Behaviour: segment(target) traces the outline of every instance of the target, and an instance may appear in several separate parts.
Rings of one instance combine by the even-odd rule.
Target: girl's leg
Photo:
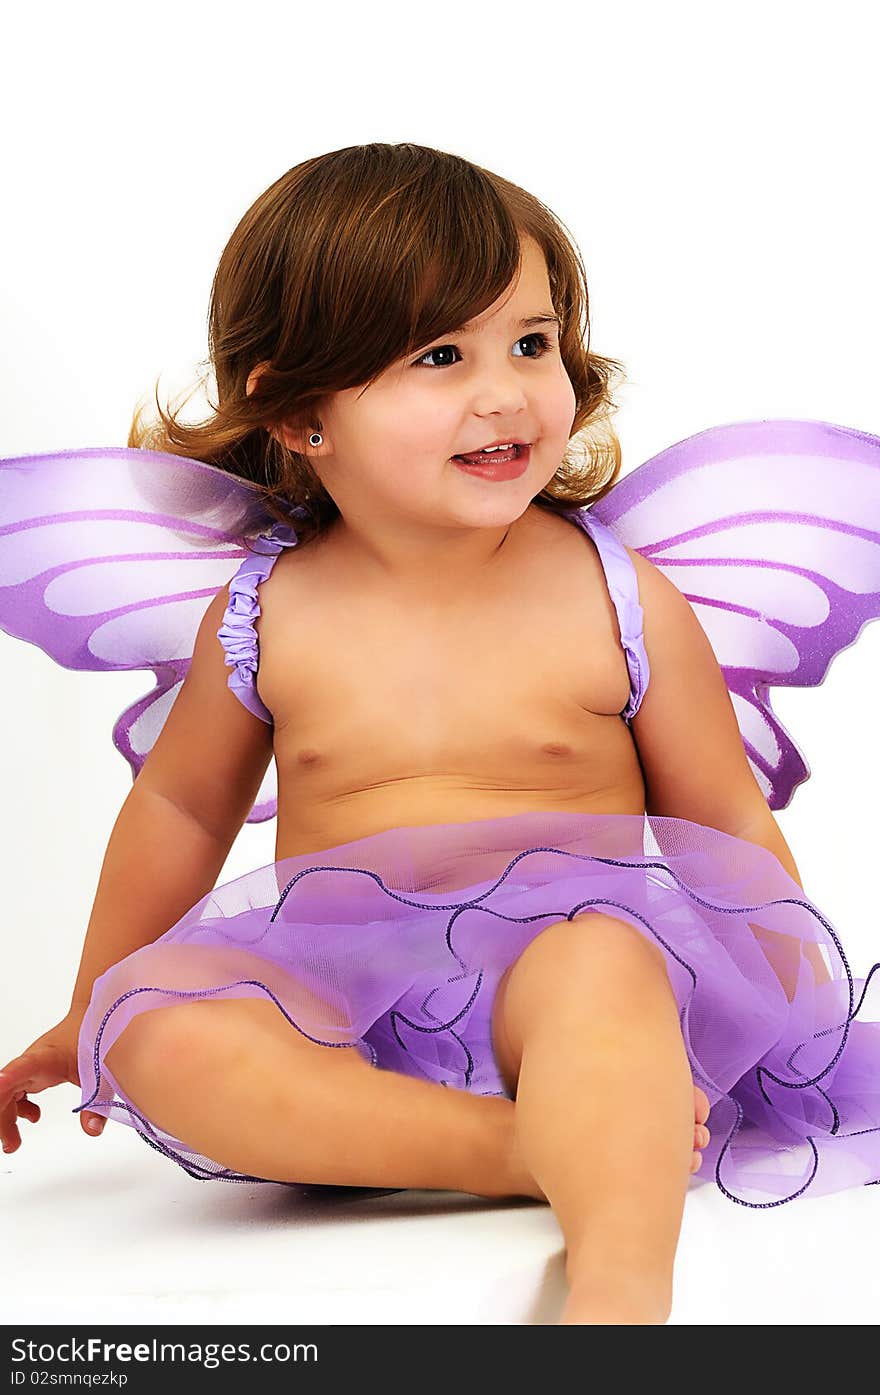
[[[516,1133],[522,1160],[548,1198],[565,1236],[570,1295],[563,1323],[664,1323],[671,1311],[673,1268],[694,1146],[694,1100],[692,1076],[662,951],[628,923],[604,914],[590,913],[551,926],[530,943],[501,980],[493,1011],[493,1032],[499,1064],[511,1090],[516,1090]]]
[[[272,1003],[257,999],[204,999],[147,1011],[131,1021],[107,1053],[107,1066],[128,1096],[150,1121],[223,1166],[270,1180],[372,1187],[446,1189],[488,1196],[527,1196],[544,1199],[533,1178],[517,1163],[513,1140],[514,1104],[503,1097],[481,1096],[371,1066],[353,1048],[318,1046],[292,1027]]]

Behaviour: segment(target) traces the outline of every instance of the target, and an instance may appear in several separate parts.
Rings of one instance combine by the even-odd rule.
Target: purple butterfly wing
[[[36,645],[64,667],[82,670],[153,669],[157,686],[123,712],[113,727],[113,741],[136,777],[157,738],[189,668],[198,627],[210,600],[230,579],[247,552],[246,541],[269,522],[257,490],[210,465],[161,452],[109,447],[0,459],[0,629]],[[247,821],[260,823],[277,812],[274,763],[270,766]]]
[[[687,438],[649,459],[615,484],[589,511],[672,580],[688,599],[709,639],[727,683],[749,761],[771,809],[786,808],[796,787],[810,776],[806,760],[770,706],[769,686],[817,686],[823,682],[832,658],[855,641],[865,624],[880,616],[880,437],[822,421],[778,419],[741,422],[712,428]]]

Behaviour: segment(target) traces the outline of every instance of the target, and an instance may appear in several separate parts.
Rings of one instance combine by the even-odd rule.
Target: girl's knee
[[[197,1062],[206,1045],[204,1026],[205,1016],[194,1011],[206,1000],[174,1004],[138,1011],[125,1026],[116,1040],[106,1053],[105,1060],[116,1078],[125,1087],[125,1079],[146,1071],[153,1076],[179,1070],[182,1061],[191,1066]]]
[[[517,1077],[524,1039],[535,1023],[558,1022],[561,1014],[572,1015],[594,1022],[613,1004],[661,1002],[666,1013],[676,1006],[664,954],[647,929],[642,933],[629,922],[602,912],[589,912],[552,924],[535,937],[501,977],[493,1007],[492,1020],[493,1040],[505,1084]]]
[[[591,996],[601,999],[610,986],[627,980],[637,986],[662,977],[669,986],[665,956],[647,929],[643,934],[630,923],[601,912],[589,912],[553,924],[536,936],[502,975],[496,999],[497,1016],[508,1013],[515,1014],[531,1006],[557,1002],[569,992],[581,994],[585,1004]]]
[[[605,912],[586,912],[572,918],[555,923],[539,935],[527,948],[523,955],[531,953],[533,968],[540,964],[545,972],[566,978],[573,974],[581,983],[585,974],[589,981],[597,983],[605,971],[617,976],[623,973],[666,972],[665,955],[648,928],[641,930],[628,921]]]

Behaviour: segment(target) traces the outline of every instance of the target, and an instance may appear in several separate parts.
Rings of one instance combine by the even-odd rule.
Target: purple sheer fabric
[[[231,1171],[148,1118],[114,1078],[105,1056],[133,1018],[179,1003],[238,998],[259,999],[305,1037],[330,1049],[356,1050],[371,1065],[481,1094],[506,1094],[491,1042],[491,1007],[501,974],[535,937],[557,921],[597,911],[623,920],[663,951],[693,1077],[709,1096],[711,1141],[694,1184],[711,1178],[730,1201],[763,1208],[880,1179],[880,1033],[876,971],[854,979],[836,931],[769,851],[716,830],[679,819],[534,811],[499,819],[393,829],[315,854],[284,859],[214,889],[154,943],[136,951],[97,979],[78,1039],[82,1105],[135,1128],[143,1139],[199,1180],[274,1181]]]

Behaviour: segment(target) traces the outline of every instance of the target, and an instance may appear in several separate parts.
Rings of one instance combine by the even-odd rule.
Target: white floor
[[[561,1233],[549,1207],[529,1201],[494,1202],[450,1192],[406,1192],[350,1199],[307,1199],[280,1185],[195,1181],[124,1126],[108,1124],[101,1139],[87,1139],[70,1110],[79,1092],[61,1087],[42,1096],[43,1117],[36,1126],[22,1121],[22,1147],[13,1155],[0,1154],[0,1206],[5,1259],[0,1297],[5,1323],[107,1322],[194,1323],[516,1324],[554,1324],[565,1298]],[[880,1267],[875,1263],[880,1227],[880,1187],[865,1187],[761,1211],[730,1203],[713,1185],[691,1181],[678,1252],[672,1324],[875,1324],[880,1306]]]

